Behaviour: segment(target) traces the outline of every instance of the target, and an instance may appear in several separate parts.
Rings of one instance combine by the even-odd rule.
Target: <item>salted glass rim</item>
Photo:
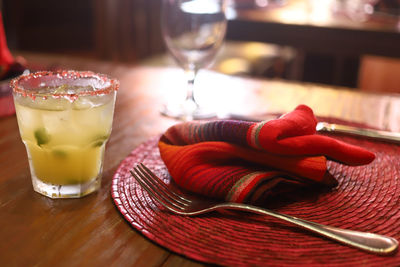
[[[81,96],[93,95],[91,96],[109,94],[114,91],[118,90],[120,85],[119,81],[104,74],[97,73],[90,71],[61,70],[60,70],[58,71],[41,71],[33,72],[28,74],[22,75],[13,79],[10,84],[14,93],[22,94],[23,96],[36,97],[46,97],[50,96],[57,97],[65,97],[69,98],[74,99]],[[69,79],[74,80],[78,79],[93,78],[98,80],[102,82],[102,86],[100,88],[94,87],[94,90],[84,90],[77,92],[72,93],[68,92],[58,92],[54,93],[48,92],[41,92],[32,90],[32,88],[28,89],[23,87],[22,83],[27,81],[31,79],[37,79],[48,76],[55,76],[59,79]]]

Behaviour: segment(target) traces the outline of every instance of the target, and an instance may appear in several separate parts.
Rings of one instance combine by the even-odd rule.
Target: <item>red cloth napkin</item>
[[[15,60],[10,51],[8,47],[4,28],[2,15],[0,12],[0,117],[15,114],[15,109],[11,89],[9,85],[10,79],[18,75],[22,74],[25,69],[25,64],[24,59],[20,58],[17,60]]]
[[[349,165],[361,165],[370,163],[375,158],[374,154],[364,149],[329,137],[316,134],[316,125],[317,121],[311,109],[304,105],[300,105],[293,111],[275,120],[256,123],[241,121],[223,120],[204,122],[187,122],[175,125],[168,129],[159,140],[159,148],[161,156],[175,182],[184,189],[210,197],[237,202],[259,202],[272,195],[278,194],[283,191],[291,190],[295,187],[315,185],[336,186],[337,182],[327,170],[327,158]]]
[[[6,76],[6,74],[9,70],[11,65],[14,63],[14,59],[7,45],[7,42],[4,28],[2,15],[0,12],[0,79]]]

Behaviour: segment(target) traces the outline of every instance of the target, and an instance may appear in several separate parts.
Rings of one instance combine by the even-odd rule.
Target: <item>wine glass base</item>
[[[196,107],[195,109],[189,110],[186,109],[181,106],[173,107],[167,105],[162,108],[161,113],[163,115],[168,117],[182,120],[186,121],[195,120],[201,120],[214,118],[218,117],[216,113],[200,107]]]

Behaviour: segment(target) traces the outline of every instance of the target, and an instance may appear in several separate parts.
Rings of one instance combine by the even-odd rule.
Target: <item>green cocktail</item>
[[[109,78],[105,76],[89,72],[61,71],[59,72],[41,72],[19,77],[12,82],[15,106],[21,137],[27,149],[28,156],[34,190],[44,195],[54,198],[82,197],[100,188],[103,161],[106,141],[110,137],[116,93],[119,85],[118,81]]]

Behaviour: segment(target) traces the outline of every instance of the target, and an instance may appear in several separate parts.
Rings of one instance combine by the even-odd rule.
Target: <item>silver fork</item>
[[[240,210],[274,217],[296,225],[308,230],[344,244],[370,252],[380,254],[389,254],[395,252],[398,246],[398,241],[394,238],[371,233],[354,231],[350,230],[337,228],[320,224],[258,207],[246,204],[227,202],[218,202],[197,198],[183,193],[171,184],[167,186],[164,182],[151,171],[143,164],[139,163],[134,169],[130,171],[132,175],[137,181],[149,194],[153,198],[170,211],[174,213],[186,216],[193,216],[223,209]]]

